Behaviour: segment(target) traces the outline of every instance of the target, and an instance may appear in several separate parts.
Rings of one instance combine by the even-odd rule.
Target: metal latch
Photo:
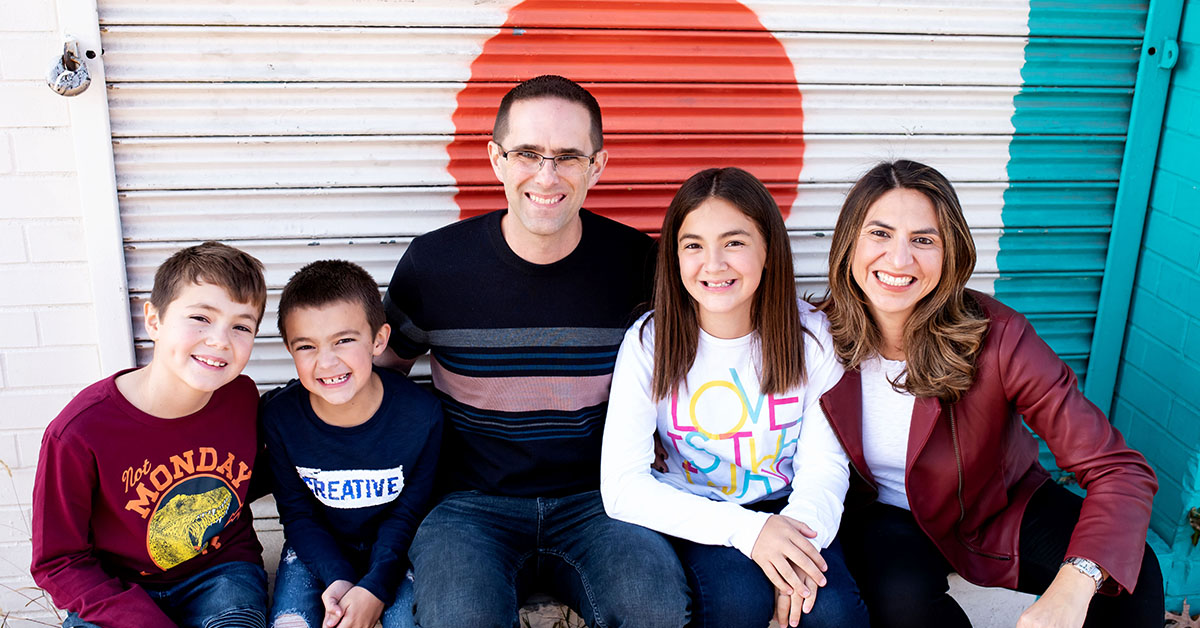
[[[49,87],[57,93],[64,96],[75,96],[83,92],[89,87],[91,80],[87,67],[79,53],[78,43],[74,37],[68,37],[64,43],[63,53],[49,72],[47,79]]]

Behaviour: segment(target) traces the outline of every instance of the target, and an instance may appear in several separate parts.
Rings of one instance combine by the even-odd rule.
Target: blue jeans
[[[234,561],[216,565],[198,573],[178,584],[157,589],[143,586],[153,601],[181,628],[266,628],[267,575],[261,566],[243,561]],[[98,628],[93,624],[83,621],[74,613],[70,613],[63,624],[63,628]]]
[[[290,545],[285,543],[277,572],[270,615],[272,628],[291,628],[303,625],[309,628],[320,628],[324,615],[324,606],[320,598],[326,587],[309,570]],[[406,576],[402,582],[392,603],[386,606],[381,616],[382,628],[413,628],[412,607],[412,579]]]
[[[675,544],[692,592],[691,628],[764,628],[771,620],[775,606],[775,589],[758,564],[733,547],[698,544],[677,538]],[[801,619],[801,628],[865,628],[868,624],[867,611],[846,565],[839,542],[835,542],[821,553],[829,568],[825,573],[827,584],[819,589],[813,610]]]
[[[415,615],[422,628],[517,627],[519,603],[533,590],[546,592],[575,609],[592,628],[624,626],[641,628],[680,627],[686,623],[688,598],[684,573],[669,542],[655,531],[610,519],[604,512],[598,490],[554,499],[491,496],[471,491],[450,494],[438,504],[420,525],[410,550],[415,576]]]

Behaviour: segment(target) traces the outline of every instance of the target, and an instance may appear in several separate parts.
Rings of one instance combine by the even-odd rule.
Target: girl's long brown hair
[[[820,307],[829,318],[836,352],[846,369],[857,368],[864,359],[881,352],[883,339],[870,313],[867,298],[853,277],[851,267],[859,234],[871,206],[888,191],[901,188],[914,190],[926,196],[933,205],[943,242],[943,261],[940,281],[933,291],[920,301],[905,324],[903,342],[907,371],[894,386],[915,396],[934,397],[953,402],[963,395],[973,382],[976,357],[982,347],[988,322],[978,304],[965,291],[965,286],[973,271],[976,259],[975,246],[956,194],[950,182],[934,168],[912,161],[900,160],[879,164],[862,176],[850,190],[841,209],[832,240],[829,261],[829,295]]]
[[[695,174],[682,185],[671,202],[664,218],[658,252],[654,295],[655,345],[654,349],[653,396],[658,401],[674,393],[685,379],[696,357],[699,335],[697,306],[681,282],[678,253],[678,235],[685,217],[709,198],[720,198],[742,211],[758,228],[766,244],[766,257],[761,280],[752,302],[751,319],[757,333],[762,359],[759,389],[765,394],[780,394],[805,382],[803,334],[796,297],[790,241],[778,206],[763,184],[751,174],[740,168],[708,169]]]

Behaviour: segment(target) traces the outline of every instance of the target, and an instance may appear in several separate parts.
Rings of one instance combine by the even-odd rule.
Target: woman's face
[[[943,241],[932,202],[919,191],[898,187],[887,192],[869,207],[856,241],[851,266],[853,278],[866,296],[871,311],[878,324],[895,329],[903,326],[920,300],[934,290],[940,280],[943,257]]]

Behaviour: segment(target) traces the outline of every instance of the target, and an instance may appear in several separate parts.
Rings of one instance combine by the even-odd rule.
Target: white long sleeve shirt
[[[849,482],[849,462],[818,403],[820,395],[837,383],[843,372],[832,349],[832,342],[826,317],[801,300],[801,323],[817,337],[804,337],[807,383],[782,395],[763,395],[759,389],[760,354],[756,332],[738,339],[720,339],[701,332],[696,358],[677,394],[655,403],[651,395],[655,325],[644,316],[627,331],[616,362],[604,434],[601,459],[601,491],[606,510],[611,517],[703,544],[733,546],[748,556],[769,515],[742,507],[761,500],[789,496],[781,514],[805,523],[818,533],[812,542],[818,549],[825,549],[836,535]],[[666,474],[651,470],[656,432],[668,454]]]

